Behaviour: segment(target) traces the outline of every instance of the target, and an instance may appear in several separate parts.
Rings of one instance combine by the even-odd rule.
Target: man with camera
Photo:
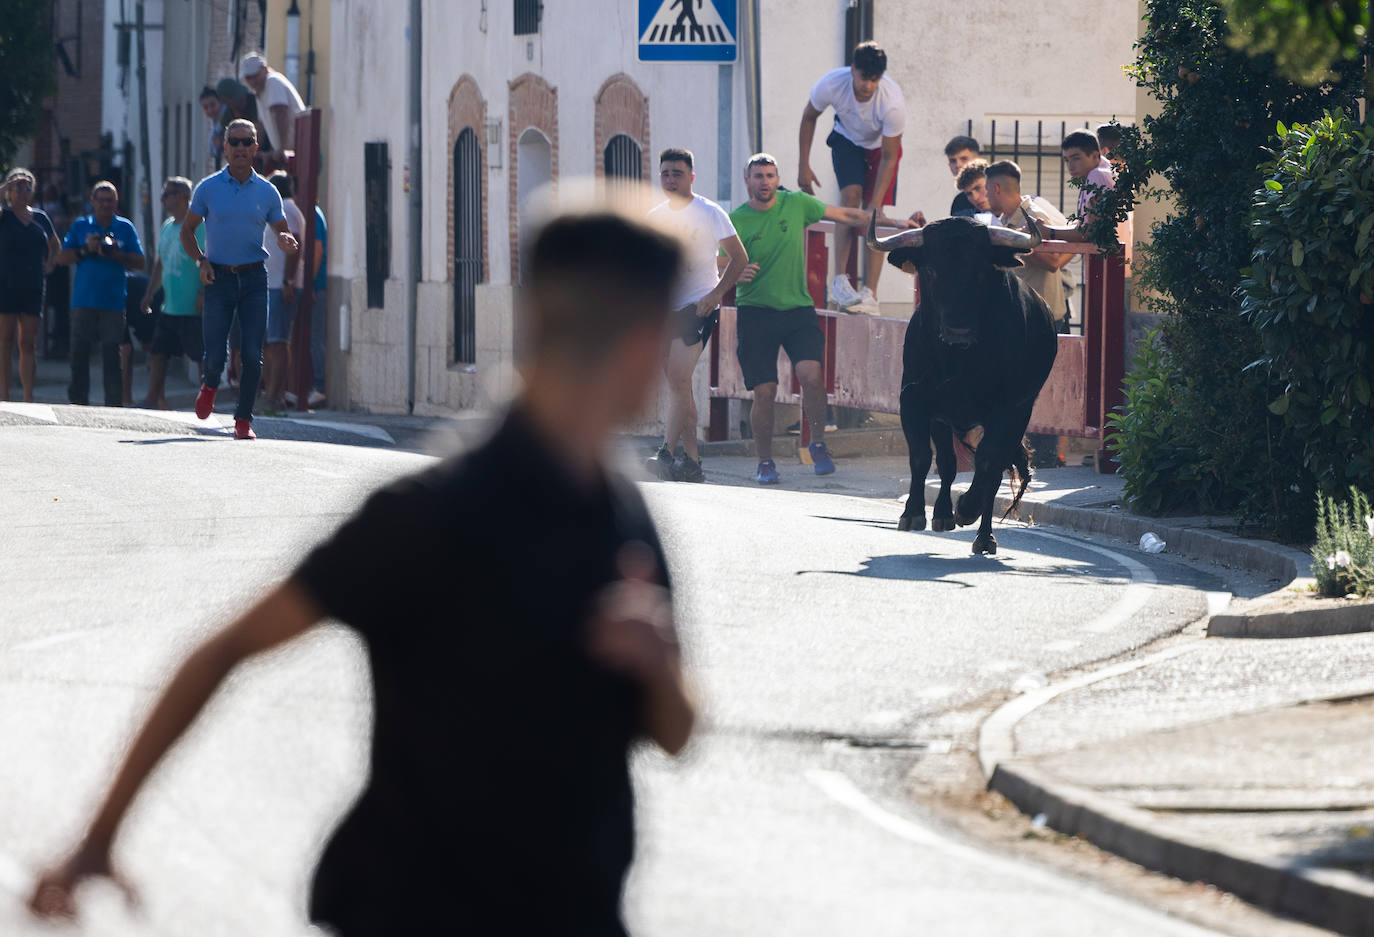
[[[90,378],[89,365],[92,342],[99,340],[101,347],[105,406],[123,406],[122,374],[119,344],[125,335],[126,271],[144,269],[145,259],[136,229],[128,219],[116,214],[119,199],[116,187],[107,180],[94,185],[91,194],[92,214],[75,219],[67,233],[57,259],[58,264],[75,264],[72,295],[71,381],[67,397],[72,404],[89,405]]]

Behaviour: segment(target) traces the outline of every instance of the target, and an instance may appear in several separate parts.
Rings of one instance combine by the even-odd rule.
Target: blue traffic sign
[[[732,62],[737,59],[737,0],[639,0],[639,61]]]

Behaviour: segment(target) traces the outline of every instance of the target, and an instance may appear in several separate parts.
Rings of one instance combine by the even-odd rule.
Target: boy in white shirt
[[[867,212],[894,204],[897,172],[906,117],[905,99],[898,85],[884,74],[888,62],[884,50],[871,40],[855,47],[851,67],[831,70],[814,85],[801,120],[799,134],[800,152],[798,186],[810,195],[821,182],[810,166],[809,157],[817,120],[827,107],[835,108],[834,128],[826,141],[832,152],[832,162],[840,191],[840,206],[861,207]],[[838,271],[831,288],[831,298],[840,308],[863,307],[860,311],[877,313],[875,292],[884,264],[881,252],[869,251],[866,285],[856,293],[846,274],[856,232],[846,226],[836,228],[835,251]]]
[[[714,202],[692,191],[694,156],[688,149],[671,147],[660,153],[660,182],[667,199],[649,212],[650,224],[675,234],[685,245],[686,264],[673,301],[674,310],[669,327],[670,341],[664,368],[670,399],[664,442],[649,463],[649,469],[662,479],[696,482],[704,481],[697,438],[697,410],[692,391],[692,375],[707,342],[719,321],[719,304],[748,264],[748,255],[726,212]],[[723,249],[729,262],[722,275],[717,258]],[[676,461],[672,453],[680,437],[685,454]]]

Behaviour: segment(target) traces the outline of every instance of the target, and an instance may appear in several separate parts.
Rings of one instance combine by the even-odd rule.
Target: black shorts
[[[737,354],[747,389],[753,390],[758,384],[777,383],[777,357],[779,346],[785,350],[794,367],[801,361],[823,361],[824,338],[815,309],[809,306],[783,310],[753,306],[741,306],[738,310],[737,325],[738,343]]]
[[[0,290],[0,314],[7,315],[22,315],[41,316],[45,297],[43,288],[40,284],[39,288]]]
[[[159,316],[154,331],[150,349],[152,353],[173,357],[184,354],[192,361],[200,361],[203,357],[203,342],[202,319],[199,315],[185,316],[176,316],[163,313]]]
[[[876,184],[878,167],[881,161],[882,148],[867,150],[860,147],[836,131],[832,131],[825,141],[832,151],[832,165],[840,189],[856,185],[862,187],[862,198],[865,203],[873,201],[873,189]],[[882,205],[895,205],[896,172],[885,197],[881,202]],[[901,154],[899,149],[898,162],[899,167]]]
[[[670,337],[681,340],[688,348],[700,342],[704,347],[719,323],[719,306],[705,317],[697,316],[697,303],[691,303],[673,312],[670,319]]]

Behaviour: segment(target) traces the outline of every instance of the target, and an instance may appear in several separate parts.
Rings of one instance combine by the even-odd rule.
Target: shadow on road
[[[180,436],[178,437],[164,437],[145,439],[126,439],[118,440],[119,444],[140,445],[158,445],[170,443],[176,443],[191,442],[200,443],[213,441],[211,437],[201,436]]]

